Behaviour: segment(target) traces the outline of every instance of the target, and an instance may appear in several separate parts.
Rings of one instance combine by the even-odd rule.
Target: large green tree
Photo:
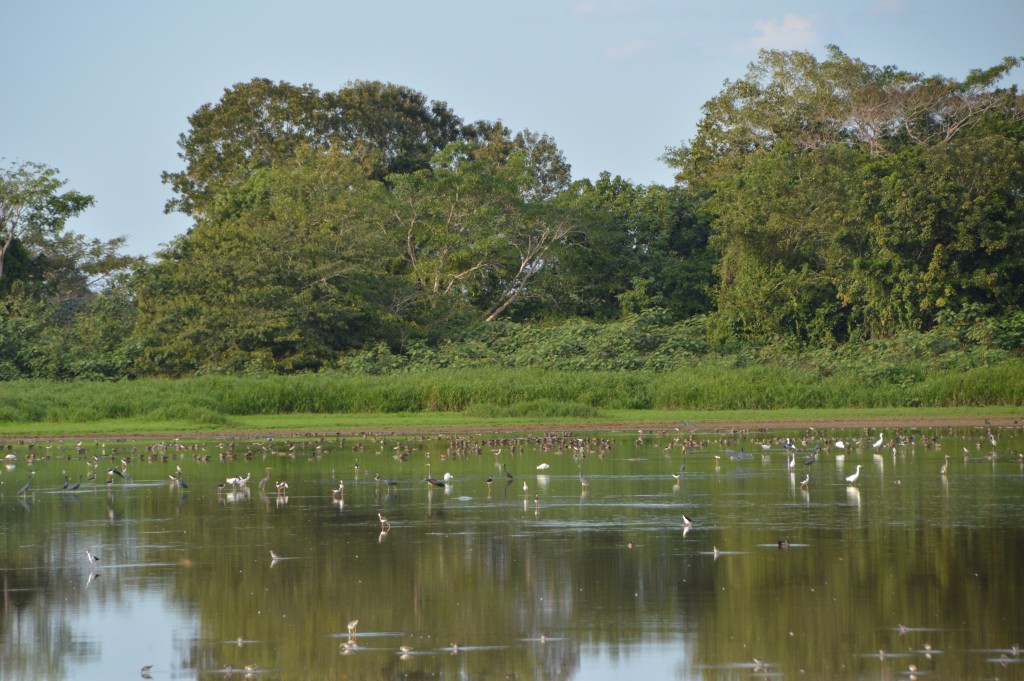
[[[587,216],[586,228],[574,235],[570,248],[560,250],[560,270],[551,294],[558,308],[589,316],[611,318],[649,308],[660,308],[666,311],[670,320],[678,320],[711,310],[711,283],[713,275],[714,257],[709,247],[710,226],[699,213],[700,204],[693,192],[682,188],[653,185],[635,185],[620,177],[604,173],[594,182],[580,182],[576,197],[582,214]]]
[[[64,236],[67,221],[94,204],[94,197],[72,190],[62,190],[66,182],[60,178],[57,170],[37,163],[13,163],[0,170],[0,291],[3,290],[8,255],[16,252],[21,262],[20,271],[27,272],[33,269],[25,264],[27,260],[56,254],[50,248]]]
[[[991,68],[972,71],[964,80],[907,73],[892,67],[873,67],[832,48],[822,62],[803,52],[764,51],[743,79],[733,82],[707,104],[695,139],[671,151],[666,159],[679,169],[679,185],[700,191],[713,228],[712,243],[719,254],[714,327],[720,335],[763,339],[785,337],[814,342],[832,342],[856,335],[885,336],[907,329],[928,329],[941,311],[979,305],[994,312],[1011,311],[1020,306],[1021,180],[1021,102],[1014,89],[998,90],[997,81],[1020,62],[1012,57]]]
[[[1009,57],[991,68],[973,70],[962,80],[941,76],[927,76],[903,71],[894,66],[877,67],[848,56],[835,46],[828,46],[826,58],[820,61],[811,53],[799,51],[762,50],[743,78],[726,82],[722,92],[706,102],[694,138],[668,151],[664,159],[678,170],[677,181],[684,184],[707,182],[742,169],[746,163],[783,142],[795,153],[840,144],[862,147],[874,155],[892,153],[908,143],[925,145],[952,140],[960,131],[980,120],[988,112],[1004,106],[1015,93],[996,89],[997,82],[1020,63],[1020,58]]]
[[[163,180],[176,192],[165,208],[200,218],[219,194],[242,182],[256,170],[275,166],[292,159],[300,149],[330,150],[356,156],[370,178],[381,179],[392,173],[404,173],[427,167],[433,154],[451,142],[477,135],[477,128],[465,125],[444,102],[430,101],[423,94],[403,86],[373,81],[355,81],[335,92],[321,92],[309,85],[295,85],[259,78],[227,88],[218,102],[205,104],[189,117],[189,130],[179,136],[179,156],[185,164],[184,170],[163,173]]]
[[[384,258],[376,234],[361,227],[354,198],[366,181],[366,168],[346,154],[305,148],[291,162],[254,172],[243,182],[219,195],[215,206],[189,232],[172,242],[138,278],[138,337],[143,346],[142,368],[149,373],[179,375],[206,370],[256,370],[287,371],[319,368],[329,364],[342,352],[397,335],[391,306],[394,296],[384,278]]]
[[[485,142],[451,144],[434,158],[432,168],[388,178],[389,185],[378,185],[375,207],[367,216],[388,238],[397,256],[395,271],[412,279],[419,294],[418,303],[431,309],[474,308],[488,321],[506,314],[512,305],[530,297],[535,280],[550,268],[552,250],[578,228],[578,219],[571,203],[561,199],[569,180],[569,169],[553,140],[527,131],[514,136],[501,126],[494,127]]]
[[[66,228],[67,222],[93,204],[93,197],[66,188],[56,169],[35,163],[11,164],[0,172],[0,378],[32,377],[59,378],[124,376],[130,373],[134,356],[128,340],[135,315],[125,276],[141,259],[122,255],[123,238],[109,240],[89,239]]]

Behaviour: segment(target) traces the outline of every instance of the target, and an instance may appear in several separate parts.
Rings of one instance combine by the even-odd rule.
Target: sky
[[[393,0],[386,2],[335,0],[182,0],[160,3],[135,0],[21,0],[0,7],[0,65],[0,158],[3,164],[34,162],[58,169],[68,188],[95,196],[96,204],[67,226],[90,238],[127,237],[125,253],[150,256],[191,226],[187,216],[162,212],[171,190],[160,181],[161,172],[182,170],[177,140],[188,131],[188,116],[204,104],[217,102],[228,87],[260,77],[332,92],[355,80],[378,80],[408,87],[449,105],[464,121],[501,120],[514,131],[526,129],[552,136],[573,168],[573,179],[594,178],[605,171],[640,184],[673,184],[673,171],[660,159],[667,149],[692,138],[704,103],[722,91],[724,81],[742,78],[761,48],[808,51],[823,59],[829,43],[869,64],[961,78],[973,68],[989,68],[1008,56],[1024,56],[1024,3],[1019,0],[807,0],[736,0],[729,2],[678,0]],[[1013,71],[1001,85],[1024,84],[1024,66]]]

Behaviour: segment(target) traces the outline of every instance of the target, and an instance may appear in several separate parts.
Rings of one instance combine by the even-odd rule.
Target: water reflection
[[[851,679],[931,674],[933,678],[1021,678],[1018,643],[1024,640],[1019,567],[1024,557],[1024,467],[1019,459],[1024,433],[1010,428],[911,430],[904,432],[653,432],[589,435],[361,437],[51,444],[48,448],[12,442],[0,494],[2,521],[0,679],[134,677],[147,664],[152,678],[393,678],[406,676],[572,679],[613,678],[727,679],[772,676]],[[87,478],[78,490],[64,484],[81,475]]]

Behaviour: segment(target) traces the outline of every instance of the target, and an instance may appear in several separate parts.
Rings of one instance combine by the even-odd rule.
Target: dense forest
[[[30,161],[0,166],[0,378],[114,378],[222,373],[367,372],[482,364],[567,369],[668,369],[731,358],[859,358],[872,349],[899,347],[911,355],[957,353],[973,365],[1021,354],[1024,333],[1024,97],[998,84],[1021,60],[1012,57],[959,79],[867,64],[831,46],[823,60],[804,52],[763,51],[746,72],[704,105],[694,137],[668,149],[663,159],[677,174],[674,186],[638,185],[610,173],[574,182],[569,164],[551,136],[490,121],[465,122],[447,105],[404,86],[357,80],[334,92],[262,79],[236,84],[192,114],[178,141],[183,168],[162,175],[175,195],[164,209],[189,215],[192,227],[150,258],[123,256],[123,240],[89,240],[67,229],[68,221],[91,207],[94,198],[69,188],[56,169]]]

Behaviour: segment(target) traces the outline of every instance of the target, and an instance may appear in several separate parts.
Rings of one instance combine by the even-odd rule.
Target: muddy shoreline
[[[718,420],[660,422],[656,421],[602,422],[567,424],[562,423],[500,424],[461,426],[370,428],[307,429],[269,428],[265,430],[249,429],[230,429],[188,432],[168,432],[48,435],[0,435],[0,443],[80,440],[107,441],[174,438],[201,439],[229,439],[267,437],[284,438],[300,438],[344,436],[349,437],[372,433],[396,436],[407,436],[455,433],[505,435],[512,433],[541,433],[666,431],[681,430],[703,432],[750,432],[785,429],[846,430],[854,428],[916,430],[955,427],[1020,428],[1024,422],[1022,416],[993,416],[883,417],[866,420],[862,418],[825,418]]]

